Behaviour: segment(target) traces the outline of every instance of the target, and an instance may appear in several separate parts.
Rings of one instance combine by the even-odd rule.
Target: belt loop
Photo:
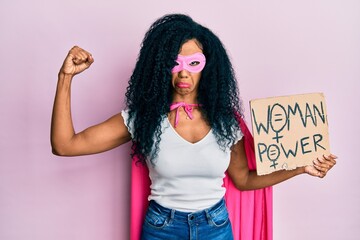
[[[207,209],[204,210],[205,212],[208,224],[211,225],[212,223],[211,219],[211,215],[209,214],[209,210]]]
[[[175,211],[177,210],[171,209],[170,213],[169,224],[173,221],[175,216]]]

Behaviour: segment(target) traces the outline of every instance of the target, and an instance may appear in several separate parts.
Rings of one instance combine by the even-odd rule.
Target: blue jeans
[[[152,200],[149,205],[143,226],[141,240],[199,240],[233,240],[233,237],[231,225],[225,203],[224,198],[212,207],[204,210],[192,213],[176,211],[176,210],[166,208],[158,204]]]

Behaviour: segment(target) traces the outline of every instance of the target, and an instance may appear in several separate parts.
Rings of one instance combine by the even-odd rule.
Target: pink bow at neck
[[[192,110],[193,112],[193,107],[197,107],[202,105],[200,104],[188,104],[184,102],[175,102],[170,105],[170,111],[177,109],[176,111],[175,122],[174,127],[176,127],[178,123],[179,119],[179,111],[180,107],[183,107],[187,115],[190,119],[193,119]]]

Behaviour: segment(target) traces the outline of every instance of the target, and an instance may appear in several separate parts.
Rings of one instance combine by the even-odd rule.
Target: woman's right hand
[[[63,74],[73,76],[79,73],[80,73],[90,67],[90,66],[94,61],[94,60],[91,54],[83,49],[77,46],[74,46],[69,52],[64,61],[59,74]]]

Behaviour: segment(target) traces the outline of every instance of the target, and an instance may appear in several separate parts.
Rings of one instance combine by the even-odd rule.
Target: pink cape
[[[226,189],[225,201],[229,212],[229,217],[231,221],[235,240],[272,240],[272,188],[268,187],[263,189],[248,191],[241,191],[236,189],[227,173],[224,179],[224,185]],[[142,225],[148,204],[148,197],[150,193],[150,181],[147,167],[141,164],[136,164],[136,159],[132,159],[131,192],[131,209],[130,240],[139,240],[140,238]],[[248,162],[249,169],[254,170],[256,167],[253,138],[243,119],[239,117],[240,126],[244,136],[244,144]]]

